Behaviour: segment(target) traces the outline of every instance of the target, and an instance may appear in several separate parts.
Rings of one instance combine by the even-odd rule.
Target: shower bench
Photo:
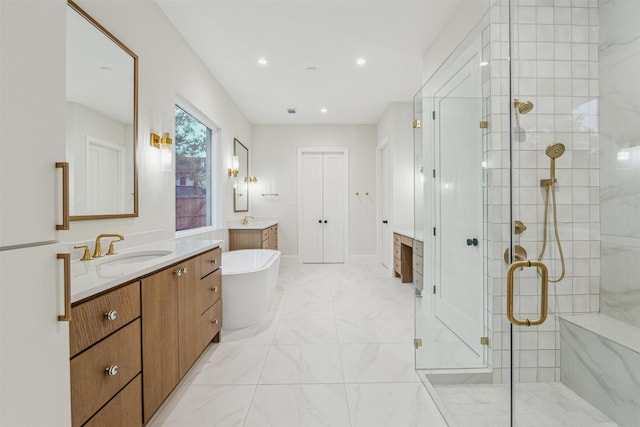
[[[560,317],[560,361],[561,381],[577,394],[622,426],[635,425],[640,418],[640,328],[599,313]]]

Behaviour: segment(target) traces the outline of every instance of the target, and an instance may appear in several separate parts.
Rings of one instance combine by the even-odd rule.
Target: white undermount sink
[[[99,265],[120,265],[140,263],[152,260],[171,254],[171,251],[163,250],[150,250],[148,251],[140,251],[118,254],[111,256],[105,256],[99,263]]]

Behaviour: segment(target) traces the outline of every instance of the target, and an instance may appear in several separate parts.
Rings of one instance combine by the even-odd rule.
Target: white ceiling
[[[410,102],[422,83],[422,58],[462,0],[356,0],[348,1],[326,0],[156,0],[169,19],[226,90],[250,121],[255,124],[376,124],[392,102]],[[258,66],[257,61],[260,56],[269,59],[268,66]],[[367,65],[357,66],[355,62],[358,57],[366,57]],[[297,112],[294,116],[287,113],[287,108],[295,108]],[[325,114],[320,112],[321,107],[329,111]],[[317,67],[314,72],[305,67]]]

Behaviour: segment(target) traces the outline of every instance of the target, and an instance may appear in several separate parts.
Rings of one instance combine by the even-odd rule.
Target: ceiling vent
[[[288,108],[287,111],[290,114],[296,114],[296,109],[294,108]]]

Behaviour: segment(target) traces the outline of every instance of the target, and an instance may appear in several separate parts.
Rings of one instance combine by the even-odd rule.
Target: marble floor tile
[[[249,410],[256,387],[255,385],[229,385],[225,386],[181,386],[177,388],[156,414],[147,427],[242,427]]]
[[[400,426],[407,427],[416,426],[443,427],[447,426],[438,409],[421,383],[374,383],[370,384],[346,384],[347,396],[352,427],[379,427]]]
[[[255,396],[247,417],[244,427],[334,427],[349,427],[350,425],[345,388],[343,384],[294,384],[290,385],[257,385]]]
[[[281,319],[277,328],[273,343],[278,345],[287,344],[334,344],[338,342],[335,319],[331,318],[329,319]]]
[[[280,306],[276,315],[279,319],[330,319],[334,318],[334,307],[332,302],[308,300],[304,299],[290,298],[283,301]]]
[[[384,319],[369,318],[365,319],[340,319],[336,320],[338,339],[340,343],[412,343],[414,336],[414,328],[412,319],[405,318],[397,319]]]
[[[414,369],[414,356],[412,347],[408,344],[341,344],[340,346],[345,382],[350,383],[383,382],[418,382],[419,378]]]
[[[261,374],[270,347],[265,345],[248,345],[244,346],[215,344],[211,345],[186,376],[182,383],[189,385],[211,385],[234,384],[257,384]]]
[[[312,383],[343,383],[344,380],[338,345],[334,344],[308,344],[306,345],[275,345],[271,346],[260,380],[260,384],[289,384]]]
[[[267,318],[257,325],[239,329],[231,330],[227,330],[223,328],[221,335],[221,343],[225,345],[267,345],[272,344],[278,324],[278,320],[273,318]]]

